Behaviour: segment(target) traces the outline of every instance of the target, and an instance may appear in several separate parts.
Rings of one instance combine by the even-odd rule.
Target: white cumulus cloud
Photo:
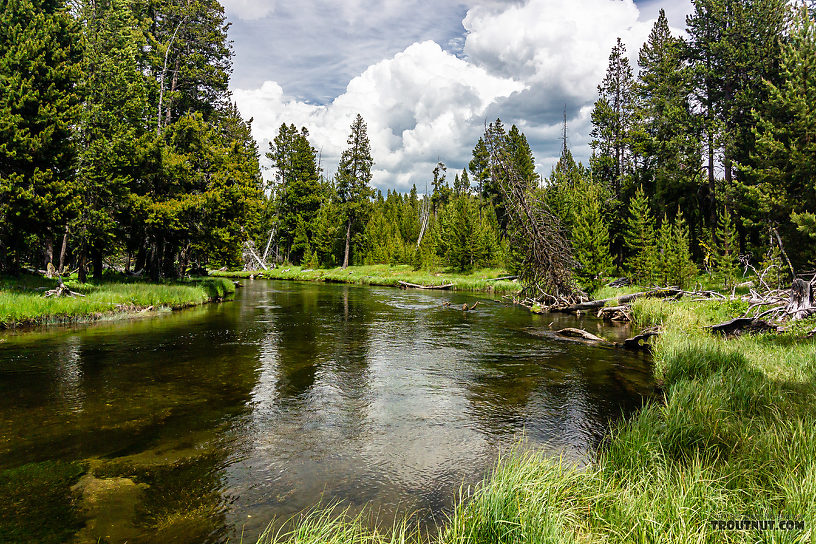
[[[570,125],[570,141],[574,154],[585,161],[589,154],[589,112],[607,65],[610,50],[619,36],[627,44],[630,57],[634,60],[657,15],[655,0],[651,2],[652,17],[643,17],[633,0],[531,0],[516,2],[472,2],[461,23],[464,42],[461,50],[450,52],[431,40],[415,42],[396,54],[372,64],[350,80],[341,94],[323,104],[313,104],[285,94],[286,82],[270,79],[257,88],[234,89],[234,96],[243,115],[254,118],[253,131],[264,152],[283,122],[308,127],[313,145],[320,150],[324,171],[332,173],[346,144],[350,122],[359,111],[368,123],[375,165],[374,184],[381,188],[392,187],[407,191],[413,182],[422,191],[438,158],[457,170],[465,166],[486,121],[501,117],[506,124],[516,123],[527,135],[538,160],[540,173],[546,176],[560,149],[561,120],[566,107]],[[371,0],[357,0],[343,5],[341,18],[348,21],[363,17],[372,7]],[[228,0],[228,10],[275,9],[274,0],[266,0],[252,8],[243,0]],[[390,1],[384,9],[399,10],[399,2]]]

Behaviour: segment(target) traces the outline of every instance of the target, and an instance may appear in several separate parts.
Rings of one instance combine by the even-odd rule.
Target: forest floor
[[[234,282],[221,278],[203,278],[155,283],[121,277],[107,278],[100,282],[81,283],[75,279],[66,279],[65,284],[69,289],[84,296],[45,297],[45,292],[58,286],[58,280],[35,275],[22,275],[18,277],[0,276],[0,329],[7,329],[39,325],[87,322],[111,318],[133,317],[167,309],[173,310],[202,304],[224,298],[235,292]]]
[[[364,266],[351,266],[346,269],[339,268],[329,269],[307,269],[297,266],[280,266],[274,269],[263,271],[210,271],[213,277],[246,278],[252,276],[256,278],[286,280],[327,282],[384,286],[399,286],[400,281],[426,286],[435,286],[452,284],[451,291],[486,292],[500,294],[514,294],[521,290],[519,282],[508,280],[495,281],[496,278],[508,277],[510,273],[502,269],[482,269],[469,272],[458,272],[449,270],[434,272],[423,270],[414,270],[410,265],[366,265]]]
[[[371,534],[361,519],[347,520],[338,509],[320,510],[299,519],[291,535],[297,543],[432,542],[437,544],[560,542],[813,542],[816,528],[816,339],[805,337],[816,325],[816,318],[797,323],[786,332],[726,339],[706,331],[703,327],[741,315],[746,309],[745,302],[698,301],[641,299],[632,306],[636,327],[659,325],[663,330],[654,347],[654,371],[662,393],[629,419],[614,424],[591,464],[581,468],[538,454],[507,455],[486,480],[462,499],[439,534],[421,538],[409,529],[410,519],[384,534]],[[776,525],[766,530],[722,530],[719,521],[769,520]],[[275,535],[265,535],[260,542],[276,542]]]

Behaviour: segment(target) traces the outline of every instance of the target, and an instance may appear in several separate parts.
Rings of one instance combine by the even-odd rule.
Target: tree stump
[[[786,314],[791,316],[793,320],[804,319],[816,312],[816,307],[813,303],[811,289],[811,284],[800,278],[796,278],[793,282],[791,289],[790,301],[786,309]]]

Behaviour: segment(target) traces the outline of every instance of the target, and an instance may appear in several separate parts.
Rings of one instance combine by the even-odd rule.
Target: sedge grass
[[[208,301],[225,297],[234,292],[235,287],[233,283],[222,278],[207,278],[165,283],[148,283],[128,281],[106,281],[98,283],[80,283],[75,280],[67,280],[66,285],[72,290],[86,296],[80,297],[45,297],[43,292],[56,286],[57,281],[35,276],[22,276],[18,278],[0,278],[0,328],[10,328],[26,325],[90,321],[112,313],[123,313],[151,307],[155,309],[166,308],[175,309],[204,303]]]

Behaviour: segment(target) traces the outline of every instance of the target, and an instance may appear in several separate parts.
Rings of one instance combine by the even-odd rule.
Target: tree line
[[[100,278],[105,264],[118,263],[127,270],[144,270],[154,279],[177,276],[189,268],[203,263],[230,264],[240,261],[240,246],[262,208],[264,199],[257,147],[250,133],[250,123],[241,118],[228,92],[232,53],[223,7],[215,0],[84,0],[68,3],[56,0],[3,0],[0,34],[0,271],[15,272],[27,264],[39,268],[49,265],[58,271],[77,269],[83,281],[89,272]]]
[[[522,262],[502,178],[511,168],[515,184],[558,219],[557,229],[570,243],[575,276],[583,288],[594,288],[610,275],[624,273],[641,283],[689,284],[702,269],[731,286],[741,266],[769,269],[778,282],[814,262],[816,230],[816,28],[813,5],[792,6],[785,0],[694,0],[683,38],[673,35],[662,10],[633,68],[620,39],[613,47],[592,113],[592,154],[587,165],[575,162],[568,145],[566,119],[561,157],[547,178],[536,173],[534,156],[523,132],[496,119],[475,144],[470,162],[452,177],[443,161],[428,172],[427,185],[404,193],[372,189],[373,159],[364,118],[355,117],[336,172],[325,174],[307,129],[283,123],[266,153],[273,166],[272,179],[264,183],[250,121],[240,117],[228,91],[232,53],[222,6],[215,0],[84,0],[69,5],[55,0],[3,0],[3,24],[0,28],[0,135],[0,269],[12,272],[29,263],[101,276],[105,263],[147,272],[154,278],[180,275],[195,267],[238,266],[247,247],[277,260],[312,267],[384,263],[464,270],[493,266],[516,270]],[[497,156],[509,163],[497,168]]]

